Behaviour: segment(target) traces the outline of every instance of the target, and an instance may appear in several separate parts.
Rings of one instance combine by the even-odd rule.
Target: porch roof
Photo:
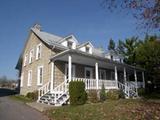
[[[72,63],[75,63],[82,64],[90,66],[94,66],[96,62],[98,63],[99,67],[104,68],[114,69],[114,68],[116,65],[118,70],[123,70],[124,66],[127,70],[132,71],[134,70],[132,69],[136,69],[138,71],[146,71],[142,68],[133,66],[123,63],[121,63],[114,61],[113,61],[104,57],[98,56],[91,54],[87,53],[77,50],[71,49],[67,49],[69,50],[66,50],[55,55],[51,57],[51,61],[61,60],[62,61],[66,61],[67,63],[68,59],[68,55],[71,55],[72,57]]]

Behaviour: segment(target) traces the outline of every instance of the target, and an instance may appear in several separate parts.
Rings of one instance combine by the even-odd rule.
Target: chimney
[[[35,29],[41,31],[41,25],[36,23],[33,27]]]

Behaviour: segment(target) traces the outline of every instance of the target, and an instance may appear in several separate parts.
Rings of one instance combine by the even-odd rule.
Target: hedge
[[[109,90],[106,94],[107,99],[117,100],[121,98],[124,98],[124,93],[120,90]]]
[[[87,95],[85,89],[85,83],[81,81],[71,81],[69,84],[69,88],[70,102],[71,105],[80,105],[85,104],[85,103],[87,99]]]

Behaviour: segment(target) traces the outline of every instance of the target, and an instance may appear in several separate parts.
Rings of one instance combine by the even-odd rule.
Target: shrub
[[[100,95],[100,101],[102,102],[106,100],[106,96],[104,84],[103,83],[101,88]]]
[[[99,100],[98,95],[98,91],[96,90],[89,90],[87,94],[88,96],[88,101],[92,103],[97,103]]]
[[[145,95],[145,89],[143,88],[138,88],[138,95],[141,96]]]
[[[26,96],[28,98],[35,101],[38,99],[38,91],[33,91],[35,92],[28,92]]]
[[[85,83],[81,81],[71,81],[69,84],[69,88],[70,102],[71,105],[80,105],[85,104],[85,103],[87,99],[87,95],[85,89]]]
[[[122,91],[120,90],[109,90],[106,95],[107,97],[107,99],[117,100],[121,98],[124,98],[124,95]]]

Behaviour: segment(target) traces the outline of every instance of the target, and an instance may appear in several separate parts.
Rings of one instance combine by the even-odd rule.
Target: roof
[[[86,53],[84,52],[80,52],[82,51],[72,49],[68,49],[68,50],[63,51],[57,54],[52,56],[50,59],[53,60],[61,56],[68,54],[79,54],[80,56],[84,56],[93,58],[98,60],[107,62],[108,64],[108,62],[112,64],[120,65],[124,65],[122,66],[128,67],[134,69],[145,71],[145,69],[138,67],[137,67],[123,63],[118,63],[120,62],[113,61],[104,57],[91,54]]]
[[[59,43],[61,43],[67,40],[67,41],[71,38],[73,38],[76,43],[78,44],[78,42],[76,38],[72,33],[71,35],[69,35],[65,37],[60,40],[59,39]]]
[[[56,35],[55,35],[45,32],[38,30],[34,28],[31,28],[31,29],[41,40],[47,44],[47,45],[56,47],[64,49],[67,47],[65,47],[60,44],[59,43],[61,39],[62,39],[64,38]]]
[[[90,45],[93,47],[94,46],[90,43],[92,42],[87,41],[87,42],[81,44],[76,47],[79,48],[80,48],[89,44]]]

